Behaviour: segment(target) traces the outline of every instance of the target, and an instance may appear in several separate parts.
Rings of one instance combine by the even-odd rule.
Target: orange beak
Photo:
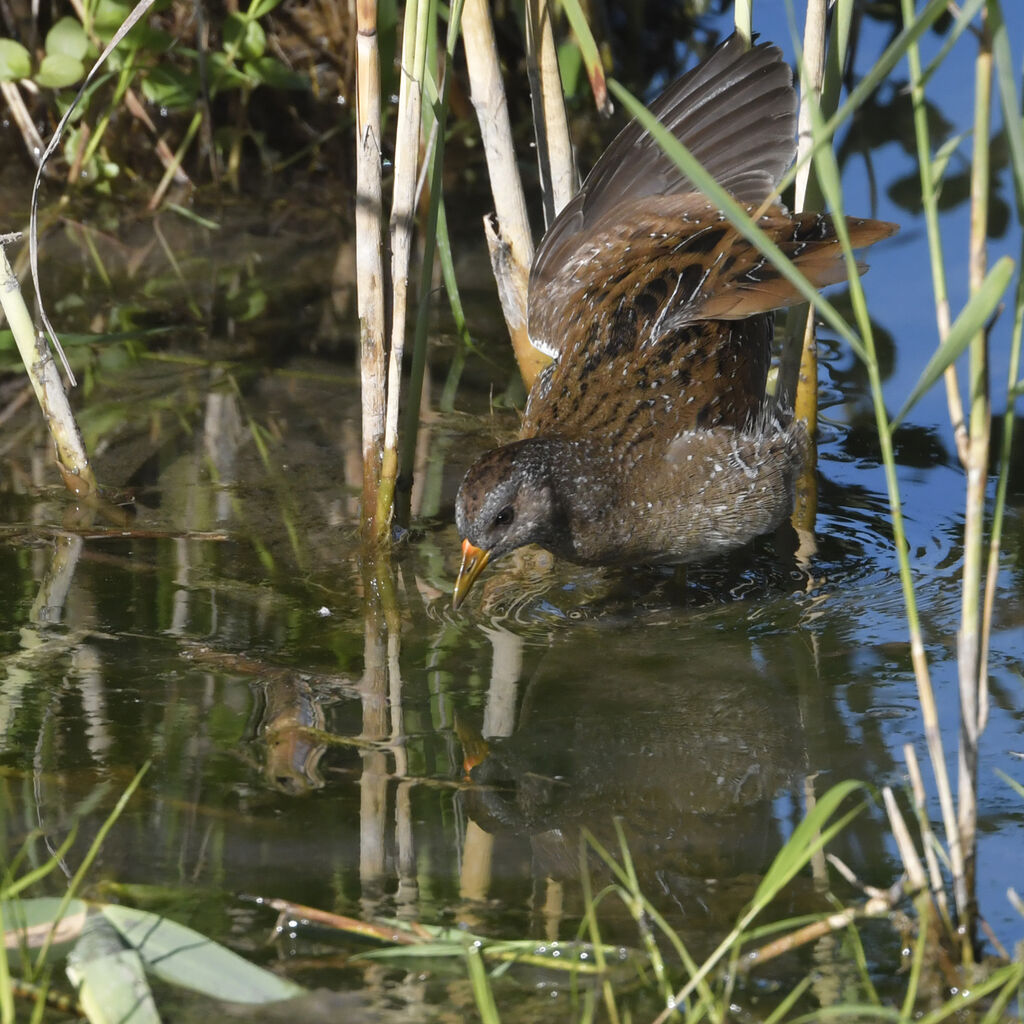
[[[479,548],[473,545],[466,539],[462,542],[462,561],[453,591],[452,606],[453,610],[459,607],[477,579],[490,560],[490,552]]]

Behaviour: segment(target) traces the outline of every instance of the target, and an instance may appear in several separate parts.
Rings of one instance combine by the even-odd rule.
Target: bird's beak
[[[462,561],[453,591],[452,608],[457,609],[461,604],[477,579],[490,560],[490,552],[479,548],[471,544],[467,538],[462,542]]]

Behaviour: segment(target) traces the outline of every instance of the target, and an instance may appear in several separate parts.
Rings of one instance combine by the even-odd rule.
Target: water
[[[413,1012],[427,1020],[473,1005],[459,964],[358,965],[345,957],[368,944],[298,928],[274,932],[275,914],[251,898],[281,898],[356,917],[454,924],[494,938],[573,939],[585,906],[579,866],[584,835],[621,858],[623,837],[642,889],[695,951],[706,954],[730,927],[812,796],[847,778],[904,787],[903,744],[925,753],[884,491],[862,372],[837,343],[823,339],[823,418],[815,550],[802,568],[791,530],[682,578],[665,572],[603,575],[532,556],[493,568],[458,615],[448,607],[458,548],[450,510],[459,478],[478,451],[516,429],[507,407],[485,416],[492,382],[504,389],[508,364],[495,302],[470,290],[471,327],[488,358],[471,357],[454,414],[438,412],[437,398],[456,347],[441,315],[430,358],[431,399],[421,433],[411,532],[395,553],[395,585],[381,612],[367,597],[356,536],[360,473],[350,247],[303,205],[271,222],[231,210],[216,235],[165,214],[158,224],[126,224],[109,254],[115,290],[67,307],[71,327],[171,326],[134,355],[116,342],[91,350],[76,403],[101,481],[134,494],[138,515],[127,532],[75,506],[59,484],[38,415],[29,403],[5,420],[0,450],[0,788],[7,856],[36,828],[35,861],[64,838],[83,801],[102,788],[66,861],[70,871],[140,764],[152,762],[140,792],[107,838],[90,876],[91,894],[160,910],[316,989],[302,1019],[361,1010],[383,1020]],[[956,665],[962,488],[938,396],[915,409],[898,449],[915,574],[950,766],[955,767]],[[1021,481],[1012,497],[992,645],[992,711],[982,750],[980,904],[997,937],[1009,945],[1020,935],[1019,920],[1006,901],[1022,836],[1021,801],[994,772],[1021,778]],[[850,210],[903,221],[902,236],[875,249],[866,285],[876,320],[893,334],[889,405],[899,407],[934,342],[922,226],[890,204],[858,204],[854,173]],[[901,871],[877,807],[860,816],[831,847],[865,883],[888,887]],[[567,1019],[567,983],[551,973],[521,969],[496,982],[506,1020]],[[899,968],[898,935],[869,928],[868,961],[883,983]],[[626,908],[606,899],[601,922],[604,940],[636,947],[641,940]],[[49,242],[49,271],[60,280],[81,272],[82,249],[72,233]],[[811,966],[808,952],[745,986],[750,1005]],[[823,908],[821,884],[809,874],[793,883],[779,916]],[[158,225],[183,260],[180,279],[151,245]],[[14,375],[0,380],[0,406],[14,401],[22,384]],[[600,889],[612,876],[591,851],[592,886]],[[831,874],[832,890],[850,902],[860,894]],[[1006,324],[995,330],[993,352],[1005,351]],[[1018,224],[998,249],[1020,245]]]

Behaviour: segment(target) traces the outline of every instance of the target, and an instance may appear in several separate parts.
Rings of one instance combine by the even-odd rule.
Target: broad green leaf
[[[45,55],[34,79],[38,85],[48,88],[58,89],[68,87],[78,82],[85,75],[85,68],[81,61],[73,57],[58,53]]]
[[[31,73],[31,58],[27,49],[19,43],[8,39],[0,39],[0,81],[14,81],[29,77]]]
[[[252,3],[247,13],[248,17],[254,20],[261,18],[277,7],[283,0],[252,0]],[[378,25],[378,31],[383,26]]]
[[[117,905],[103,905],[100,911],[114,926],[128,944],[135,948],[148,968],[166,982],[197,991],[222,1000],[253,1004],[273,1002],[291,998],[304,993],[301,986],[266,971],[188,927],[151,913]]]
[[[62,54],[80,61],[85,57],[88,51],[89,41],[83,28],[77,19],[70,17],[65,17],[58,20],[49,31],[46,36],[45,47],[47,54]]]
[[[101,38],[109,39],[127,18],[131,12],[133,4],[124,0],[98,0],[93,12],[93,27]]]
[[[43,946],[57,919],[57,915],[64,902],[60,897],[37,897],[3,902],[3,934],[4,944],[10,951],[22,948],[37,949]],[[57,924],[52,941],[55,946],[78,940],[85,922],[87,909],[84,902],[73,898],[64,909],[64,913]]]
[[[70,961],[65,971],[69,980],[76,989],[78,999],[90,1024],[161,1024],[161,1020],[147,982],[141,960],[133,950],[122,950],[72,966]]]
[[[1012,277],[1015,264],[1012,258],[1004,256],[990,270],[979,289],[968,301],[951,327],[943,344],[935,351],[897,416],[890,422],[890,430],[895,430],[922,396],[933,386],[946,370],[964,351],[977,332],[982,329],[1001,299]]]
[[[160,1024],[160,1019],[145,974],[143,962],[136,950],[123,948],[118,931],[103,916],[95,915],[90,921],[84,933],[67,959],[66,973],[72,984],[91,1024]]]
[[[255,59],[263,56],[266,49],[266,33],[258,23],[235,11],[225,19],[222,30],[223,36],[223,49],[231,55],[247,59]]]

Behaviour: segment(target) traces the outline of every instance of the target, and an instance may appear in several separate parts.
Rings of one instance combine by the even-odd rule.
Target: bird
[[[531,542],[575,564],[631,566],[699,562],[734,549],[777,527],[791,511],[794,483],[809,449],[806,427],[766,394],[775,310],[802,301],[799,293],[666,156],[650,134],[634,119],[608,146],[578,192],[553,221],[536,251],[528,282],[527,327],[531,343],[551,358],[530,389],[518,440],[486,452],[469,468],[456,495],[455,516],[463,554],[451,601],[457,609],[487,564]],[[790,70],[777,46],[767,42],[749,46],[735,33],[665,91],[649,108],[817,288],[846,279],[844,257],[831,215],[789,212],[773,194],[795,155],[797,98]],[[897,224],[848,216],[846,223],[853,247],[862,248],[894,234]]]

